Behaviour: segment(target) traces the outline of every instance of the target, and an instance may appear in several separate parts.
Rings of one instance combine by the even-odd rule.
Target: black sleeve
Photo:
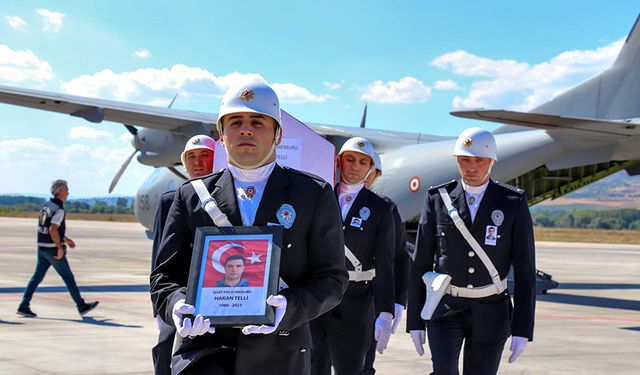
[[[425,326],[420,314],[426,298],[426,289],[421,277],[427,272],[433,271],[434,265],[434,257],[436,245],[435,232],[436,228],[433,201],[427,192],[426,199],[421,215],[417,233],[415,250],[411,267],[409,279],[409,293],[407,317],[407,331],[414,330],[424,330]]]
[[[523,195],[513,227],[512,239],[513,237],[512,251],[514,274],[514,308],[512,324],[512,335],[516,336],[527,337],[531,341],[533,337],[536,291],[536,282],[535,249],[533,227],[531,216],[529,211],[526,196]]]
[[[192,250],[192,243],[193,234],[186,221],[186,208],[182,195],[182,189],[177,189],[173,203],[170,207],[163,232],[155,267],[151,273],[150,284],[152,301],[159,314],[167,324],[174,325],[171,317],[172,308],[176,301],[185,298]]]
[[[340,210],[330,184],[324,183],[317,203],[313,212],[308,213],[313,215],[306,240],[307,248],[307,276],[304,282],[293,287],[282,290],[281,294],[285,296],[287,300],[286,312],[279,326],[281,329],[291,330],[311,320],[335,307],[340,302],[348,284],[348,278],[344,258],[344,239],[342,231]]]
[[[394,268],[395,290],[395,303],[406,307],[407,300],[409,269],[409,257],[406,248],[406,237],[405,226],[401,218],[396,205],[394,203],[393,208],[393,212],[395,231],[395,264]]]
[[[394,274],[395,240],[394,220],[390,205],[386,204],[381,206],[383,211],[376,230],[375,248],[374,251],[376,275],[374,294],[374,303],[376,310],[376,316],[381,312],[387,312],[394,316],[394,304],[395,299]]]

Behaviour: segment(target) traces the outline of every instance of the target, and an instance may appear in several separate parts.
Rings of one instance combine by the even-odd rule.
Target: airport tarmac
[[[84,299],[101,301],[99,307],[84,318],[79,317],[62,281],[54,270],[50,270],[34,297],[31,307],[39,316],[35,319],[19,317],[15,312],[35,264],[36,223],[34,219],[0,218],[0,374],[152,374],[150,350],[156,339],[156,325],[151,313],[148,291],[149,258],[151,242],[145,238],[143,227],[136,223],[67,221],[67,234],[77,243],[77,248],[69,250],[69,260]],[[508,343],[505,350],[499,374],[639,374],[640,367],[640,246],[599,244],[576,244],[539,242],[537,246],[537,268],[553,275],[560,287],[538,298],[536,317],[535,339],[516,363],[508,365]],[[392,336],[389,348],[375,363],[379,374],[407,374],[428,373],[430,369],[429,352],[420,358],[415,353],[409,335],[402,331]]]

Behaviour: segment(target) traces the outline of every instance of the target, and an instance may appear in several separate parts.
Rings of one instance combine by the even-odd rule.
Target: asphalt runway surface
[[[148,291],[149,262],[151,242],[145,238],[143,226],[134,223],[67,221],[67,235],[76,241],[77,247],[68,251],[68,258],[85,301],[100,300],[100,305],[85,317],[80,317],[60,277],[51,269],[35,294],[31,306],[39,317],[34,319],[16,316],[16,310],[35,265],[36,220],[32,219],[0,218],[0,374],[152,374],[151,351],[157,337],[156,323],[152,316]],[[538,297],[534,340],[515,364],[508,364],[508,342],[501,363],[500,374],[640,374],[640,245],[578,244],[539,242],[537,246],[537,268],[553,275],[560,287]],[[428,347],[424,357],[417,357],[409,336],[404,330],[393,335],[386,353],[377,357],[376,366],[378,374],[426,374],[431,370]]]

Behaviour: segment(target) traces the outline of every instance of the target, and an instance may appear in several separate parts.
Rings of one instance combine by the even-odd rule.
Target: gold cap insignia
[[[200,141],[200,139],[198,138],[196,138],[192,140],[193,145],[194,144],[198,144]]]
[[[239,98],[248,102],[248,101],[252,100],[255,96],[254,92],[251,90],[245,89],[247,90],[242,91],[240,95],[239,94]]]
[[[471,147],[473,143],[473,140],[470,138],[466,138],[463,143],[465,147]]]
[[[357,144],[358,147],[363,148],[365,145],[366,144],[362,141],[359,141]]]

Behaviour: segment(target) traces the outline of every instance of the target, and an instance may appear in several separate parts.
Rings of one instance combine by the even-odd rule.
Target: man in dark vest
[[[75,242],[66,236],[65,212],[62,203],[67,200],[69,193],[67,182],[63,180],[54,180],[50,190],[53,197],[42,206],[38,219],[37,242],[37,259],[35,271],[26,288],[22,301],[16,313],[26,317],[34,318],[38,316],[30,308],[30,302],[36,289],[44,278],[49,267],[53,266],[65,283],[80,315],[84,315],[93,309],[98,305],[98,301],[86,303],[81,296],[66,256],[66,247],[75,248]]]
[[[188,140],[181,155],[181,161],[191,179],[206,176],[212,172],[215,147],[215,140],[206,135],[195,135]],[[159,331],[158,342],[152,349],[152,355],[154,366],[155,375],[167,375],[172,373],[170,369],[173,345],[176,331],[173,325],[165,323],[159,315],[154,307],[154,314]],[[173,201],[175,194],[175,190],[170,190],[161,196],[160,203],[156,215],[154,225],[154,236],[152,250],[151,269],[155,268],[163,232],[169,209]]]

